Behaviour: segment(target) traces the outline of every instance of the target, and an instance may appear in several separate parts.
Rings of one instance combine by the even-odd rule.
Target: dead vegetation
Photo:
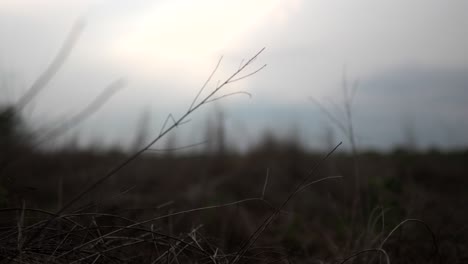
[[[29,135],[21,120],[21,109],[39,93],[62,65],[82,29],[77,25],[52,63],[16,105],[4,107],[0,112],[1,173],[0,198],[0,257],[3,263],[342,263],[462,263],[468,259],[466,244],[468,215],[464,211],[468,197],[461,186],[466,186],[467,152],[442,153],[438,152],[418,153],[402,150],[387,154],[358,151],[354,142],[351,153],[341,152],[334,153],[341,143],[325,153],[307,151],[299,145],[271,138],[242,155],[232,152],[225,145],[212,152],[185,152],[178,155],[154,155],[152,146],[172,131],[188,122],[191,114],[207,104],[230,96],[247,93],[243,91],[225,92],[226,86],[254,75],[266,66],[250,68],[264,48],[240,65],[239,69],[209,90],[212,79],[222,61],[220,60],[185,112],[179,117],[169,114],[160,131],[149,143],[129,153],[106,151],[79,150],[41,151],[41,144],[76,125],[93,113],[123,84],[119,81],[115,82],[82,111],[44,135]],[[350,102],[344,106],[348,119],[342,130],[354,141]],[[224,136],[217,131],[213,135]]]

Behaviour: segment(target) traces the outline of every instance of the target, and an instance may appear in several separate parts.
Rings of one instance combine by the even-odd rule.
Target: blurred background
[[[127,150],[132,143],[141,117],[147,115],[149,136],[158,130],[169,113],[176,115],[185,110],[216,64],[220,56],[225,56],[210,87],[237,68],[240,63],[263,47],[267,48],[256,64],[269,64],[261,73],[229,87],[229,91],[245,90],[253,95],[251,99],[242,96],[230,98],[193,117],[194,122],[177,131],[177,138],[184,143],[203,141],[203,120],[214,111],[223,111],[226,139],[236,149],[245,150],[260,140],[267,130],[283,138],[294,130],[299,135],[302,145],[308,148],[323,148],[321,136],[329,129],[337,129],[309,97],[313,98],[342,120],[338,108],[343,106],[342,79],[358,86],[352,110],[357,140],[361,147],[385,150],[407,143],[411,136],[414,145],[423,149],[434,147],[446,149],[463,148],[468,145],[468,105],[468,55],[466,51],[468,36],[467,2],[463,1],[393,1],[389,4],[366,1],[343,2],[339,1],[210,1],[106,1],[102,0],[66,1],[21,1],[2,1],[0,12],[0,34],[2,38],[0,49],[1,103],[15,103],[50,63],[77,19],[83,19],[86,24],[69,57],[51,82],[24,111],[24,116],[36,127],[45,126],[81,109],[91,101],[113,80],[120,77],[125,78],[127,85],[87,121],[62,137],[76,139],[80,146],[99,145],[119,145]],[[334,136],[338,142],[343,136],[337,130]]]
[[[37,210],[74,214],[74,221],[94,224],[115,223],[117,216],[142,220],[200,206],[227,203],[253,197],[254,201],[186,215],[165,218],[157,227],[168,235],[191,234],[194,226],[203,225],[203,232],[211,243],[235,252],[306,176],[307,182],[330,176],[342,177],[312,185],[289,202],[257,242],[257,246],[280,245],[282,254],[299,261],[334,261],[366,248],[375,248],[384,243],[391,259],[399,263],[467,263],[468,179],[468,1],[417,0],[411,1],[261,0],[255,1],[167,0],[68,0],[2,0],[0,6],[0,200],[5,252],[16,252],[22,246],[20,227],[44,218]],[[263,52],[227,85],[216,94],[222,98],[203,105],[148,149],[106,181],[94,187],[69,207],[68,202],[148,144],[187,112],[193,102],[200,102],[265,47]],[[137,264],[160,252],[128,247],[122,254],[134,256]],[[412,223],[387,240],[386,236],[400,223],[408,218],[421,220],[425,227]],[[313,165],[341,141],[339,149],[312,172]],[[50,240],[59,247],[76,247],[77,240]],[[86,219],[88,212],[113,214],[102,220]],[[267,263],[279,252],[270,252],[262,258]],[[370,263],[379,263],[379,258],[364,259]]]

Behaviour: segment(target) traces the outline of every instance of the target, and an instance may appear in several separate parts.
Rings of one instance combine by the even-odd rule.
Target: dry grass
[[[41,263],[51,262],[68,263],[75,261],[86,263],[150,263],[154,261],[174,263],[254,263],[320,261],[324,263],[387,263],[460,263],[466,255],[464,240],[467,236],[464,219],[468,218],[462,209],[465,200],[462,189],[457,190],[450,184],[436,187],[438,181],[457,179],[465,172],[462,162],[466,154],[445,154],[453,157],[440,158],[431,154],[412,154],[411,162],[404,161],[403,154],[362,155],[364,175],[390,170],[396,174],[380,175],[377,183],[371,183],[372,189],[366,190],[371,197],[377,195],[373,211],[366,213],[368,221],[361,223],[361,232],[349,238],[351,223],[346,219],[347,209],[353,202],[342,190],[350,180],[345,178],[339,181],[323,182],[303,190],[309,181],[296,190],[293,182],[299,183],[307,174],[310,160],[320,160],[320,156],[303,153],[294,157],[294,162],[287,157],[295,156],[281,148],[275,153],[265,154],[257,150],[243,156],[225,154],[225,162],[210,156],[146,156],[121,172],[115,180],[91,193],[89,199],[84,199],[68,213],[59,215],[37,208],[55,208],[56,195],[42,196],[54,191],[52,174],[71,173],[64,183],[65,199],[72,197],[74,187],[86,184],[86,179],[72,173],[85,169],[92,174],[98,172],[120,156],[111,158],[111,154],[96,154],[90,159],[84,159],[83,153],[37,155],[29,166],[45,177],[36,183],[25,168],[16,170],[21,180],[39,188],[15,199],[16,193],[10,193],[9,203],[13,205],[18,200],[20,207],[0,209],[2,258],[12,258],[6,262]],[[341,153],[331,157],[343,175],[352,170],[352,158]],[[322,164],[312,178],[319,179],[329,173]],[[291,193],[297,194],[286,207],[281,206]],[[26,243],[38,230],[42,230],[40,235]],[[351,250],[344,249],[349,240],[353,241]],[[266,182],[266,171],[257,168],[269,168],[269,175]],[[260,230],[261,234],[254,244],[253,238]],[[204,172],[210,175],[202,185]],[[443,166],[443,174],[438,174],[438,166]],[[197,208],[197,204],[215,204]],[[441,161],[436,167],[432,159]],[[138,175],[138,183],[130,180]],[[52,215],[54,220],[46,226]],[[422,172],[427,178],[419,178]],[[200,192],[191,191],[202,187]],[[350,189],[348,195],[354,195]]]
[[[21,116],[21,110],[43,90],[66,59],[81,31],[81,26],[77,24],[52,63],[15,106],[0,112],[2,133],[0,203],[0,263],[300,263],[461,263],[467,260],[468,216],[465,210],[468,199],[465,190],[467,153],[417,153],[401,151],[387,154],[358,152],[354,139],[351,110],[353,91],[345,90],[345,105],[346,123],[340,125],[352,144],[352,154],[334,153],[338,145],[325,155],[307,152],[298,145],[270,139],[244,155],[232,154],[228,148],[219,148],[219,153],[207,153],[172,155],[152,155],[153,145],[172,131],[188,122],[191,115],[201,107],[229,96],[250,94],[243,91],[222,94],[226,86],[249,77],[263,69],[265,65],[247,71],[264,49],[240,65],[239,69],[208,91],[208,86],[220,65],[220,60],[185,112],[179,117],[169,114],[160,131],[149,143],[131,153],[97,152],[87,150],[40,152],[39,145],[77,125],[100,108],[122,82],[116,82],[98,98],[82,111],[35,142],[19,145],[17,132],[10,133],[18,124],[7,120]]]

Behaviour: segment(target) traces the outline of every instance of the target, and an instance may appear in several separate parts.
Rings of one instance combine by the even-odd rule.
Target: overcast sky
[[[268,64],[262,71],[227,88],[224,92],[248,91],[253,97],[238,95],[207,106],[194,115],[190,123],[177,129],[176,133],[182,143],[204,141],[203,126],[208,115],[221,109],[225,113],[228,139],[243,148],[253,144],[269,129],[281,136],[298,133],[304,145],[322,147],[327,126],[335,128],[336,141],[346,138],[309,98],[313,97],[338,118],[343,117],[335,110],[343,105],[342,83],[344,72],[349,84],[359,81],[353,107],[354,124],[360,146],[384,149],[405,142],[409,130],[416,136],[416,143],[421,147],[438,146],[447,148],[468,147],[468,0],[398,0],[386,1],[364,0],[347,1],[329,0],[224,0],[139,0],[135,1],[113,0],[1,0],[0,5],[0,77],[2,81],[0,102],[16,102],[53,59],[76,21],[82,18],[86,25],[71,55],[52,81],[23,112],[37,127],[48,126],[76,113],[91,101],[111,82],[123,76],[128,84],[94,115],[69,133],[68,137],[78,136],[83,144],[105,143],[129,144],[138,132],[139,120],[145,111],[151,120],[148,126],[150,134],[157,134],[166,116],[172,112],[177,118],[185,111],[222,55],[223,61],[207,92],[220,80],[236,70],[241,62],[265,47],[267,48],[249,69]]]

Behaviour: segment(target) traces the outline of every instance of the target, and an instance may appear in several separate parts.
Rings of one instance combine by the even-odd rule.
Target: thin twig
[[[176,121],[173,116],[171,112],[166,118],[161,128],[159,135],[161,135],[164,131],[169,120],[172,120],[174,124],[175,122],[176,124]]]
[[[182,150],[195,147],[206,144],[206,143],[210,141],[207,140],[205,141],[204,141],[188,145],[179,147],[170,148],[160,149],[150,148],[146,151],[153,152],[160,152],[175,151]]]
[[[207,85],[211,80],[213,76],[217,71],[220,65],[223,58],[223,56],[221,56],[218,61],[215,67],[211,73],[208,78],[200,89],[195,97],[192,102],[189,108],[188,107],[188,111],[192,110],[193,107],[201,94]],[[239,68],[240,70],[240,67]]]
[[[250,98],[252,98],[252,94],[244,91],[236,91],[238,92],[234,92],[223,95],[220,96],[212,99],[206,102],[206,103],[210,103],[221,99],[235,95],[239,95],[239,94],[243,95],[247,95]]]
[[[231,83],[236,82],[249,77],[255,74],[264,69],[267,65],[268,64],[265,64],[263,65],[254,71],[250,73],[235,79],[233,79],[229,82]]]

